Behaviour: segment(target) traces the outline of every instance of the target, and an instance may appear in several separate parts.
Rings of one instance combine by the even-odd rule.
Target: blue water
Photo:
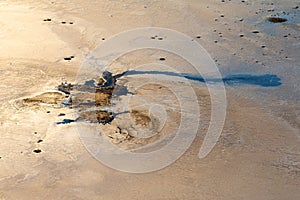
[[[59,125],[64,124],[69,124],[77,121],[78,120],[67,119],[63,119],[63,121],[55,123]]]
[[[276,87],[282,85],[281,80],[277,75],[271,74],[254,75],[248,74],[238,74],[228,75],[221,79],[208,79],[204,80],[203,76],[198,75],[182,73],[169,72],[157,71],[136,71],[134,70],[123,73],[122,76],[136,75],[149,74],[156,75],[154,74],[161,75],[174,76],[179,77],[183,77],[190,80],[198,81],[204,84],[207,80],[211,83],[216,82],[225,82],[223,83],[230,86],[245,85],[249,85],[265,87]]]

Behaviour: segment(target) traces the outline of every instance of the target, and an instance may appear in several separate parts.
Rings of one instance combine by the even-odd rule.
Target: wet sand
[[[299,10],[297,1],[228,1],[129,1],[33,1],[0,1],[0,80],[0,98],[2,102],[0,109],[0,199],[196,199],[299,199],[300,172],[299,93]],[[229,83],[225,83],[228,103],[226,122],[219,141],[210,154],[205,159],[198,159],[198,153],[209,124],[210,114],[210,97],[203,81],[196,79],[190,80],[197,96],[201,115],[201,122],[196,139],[186,153],[172,165],[159,171],[145,174],[132,174],[124,173],[108,168],[92,157],[79,139],[77,124],[86,122],[58,123],[77,119],[74,110],[61,104],[69,96],[56,88],[63,82],[75,83],[78,71],[87,54],[97,46],[115,34],[129,29],[146,26],[153,26],[170,28],[189,35],[206,49],[215,61],[223,77],[229,77]],[[148,50],[136,52],[115,61],[109,68],[115,74],[130,70],[135,70],[135,66],[155,62],[165,64],[189,74],[195,73],[187,62],[177,56],[163,51]],[[170,119],[165,127],[166,131],[176,127],[180,113],[167,89],[162,88],[162,92],[157,93],[157,85],[148,85],[136,92],[160,102],[162,93],[172,100],[164,102],[175,107]],[[280,79],[278,83],[269,87],[262,84],[253,84],[247,77],[269,75]],[[145,126],[151,125],[144,110],[132,111],[135,117],[135,123]],[[146,80],[124,75],[117,83],[125,86],[129,82],[142,82]],[[117,145],[129,137],[125,136],[108,134]],[[134,143],[126,143],[119,146],[126,149],[136,147]],[[114,121],[107,130],[114,130]],[[152,141],[144,140],[138,144],[144,144]],[[181,83],[174,81],[174,85],[180,87]],[[239,79],[234,75],[242,75]]]

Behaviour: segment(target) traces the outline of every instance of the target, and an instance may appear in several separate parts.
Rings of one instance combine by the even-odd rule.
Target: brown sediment
[[[41,103],[50,104],[58,104],[63,100],[64,100],[66,96],[64,94],[57,92],[46,92],[44,93],[31,98],[26,98],[22,101],[24,105],[30,106],[37,105]]]
[[[102,106],[109,105],[110,103],[110,99],[111,95],[106,93],[95,93],[95,105],[98,106]]]
[[[132,110],[131,112],[131,116],[136,124],[139,125],[145,126],[149,126],[149,125],[151,121],[151,119],[147,112],[148,111],[136,110]]]
[[[101,110],[97,110],[93,111],[89,111],[81,112],[78,113],[79,116],[78,120],[81,120],[86,121],[92,123],[99,123],[103,124],[110,123],[114,118],[113,113],[107,111]]]
[[[115,88],[116,78],[112,76],[112,73],[105,71],[102,76],[95,85],[86,84],[82,85],[76,85],[65,83],[58,86],[59,90],[70,94],[72,90],[75,94],[69,98],[68,106],[79,109],[78,115],[80,115],[76,121],[84,121],[92,123],[97,123],[106,124],[112,122],[114,119],[114,114],[101,108],[103,106],[111,106],[111,99]],[[92,111],[84,111],[93,107],[96,109]]]
[[[101,78],[99,78],[97,85],[100,86],[104,84],[105,83],[105,79]]]
[[[95,92],[95,105],[98,106],[105,106],[110,105],[110,100],[111,100],[114,88],[114,86],[109,86],[111,87],[101,88],[98,89],[98,87]]]

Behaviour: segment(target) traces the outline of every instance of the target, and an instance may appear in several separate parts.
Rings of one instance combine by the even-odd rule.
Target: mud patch
[[[135,123],[135,124],[143,126],[149,126],[149,125],[151,121],[151,119],[147,112],[148,111],[134,110],[132,112],[131,110],[131,115]]]
[[[113,113],[111,112],[100,110],[94,110],[96,111],[91,111],[79,112],[78,115],[79,116],[77,120],[84,121],[91,123],[99,123],[104,124],[104,125],[113,121],[114,117]]]
[[[106,70],[98,80],[88,80],[81,84],[76,84],[65,82],[57,86],[57,92],[47,92],[31,98],[22,99],[24,105],[30,107],[42,107],[45,105],[57,105],[62,108],[63,106],[72,109],[76,113],[76,117],[72,118],[60,118],[66,115],[61,111],[57,116],[58,120],[57,125],[64,125],[82,122],[84,123],[99,124],[102,131],[98,134],[103,134],[110,142],[125,150],[132,150],[156,143],[157,141],[164,140],[165,137],[170,135],[170,130],[176,129],[176,124],[173,124],[172,121],[178,121],[181,115],[174,111],[163,111],[158,107],[153,107],[152,110],[148,107],[141,104],[140,97],[143,97],[158,104],[162,104],[168,106],[173,105],[172,101],[177,99],[172,96],[172,92],[158,84],[148,84],[137,90],[133,93],[128,90],[126,86],[117,84],[117,79],[125,75],[126,72],[114,75]],[[120,96],[126,96],[129,94],[135,98],[130,101],[130,107],[135,109],[130,110],[122,109],[119,111],[116,107],[121,106]],[[170,115],[172,124],[164,128],[166,121]],[[169,98],[162,97],[162,92]]]
[[[30,98],[26,98],[19,101],[17,101],[17,106],[20,107],[33,107],[37,108],[43,105],[46,106],[59,106],[60,104],[66,97],[65,95],[59,92],[46,92],[41,94]]]
[[[109,105],[110,103],[111,95],[112,95],[111,93],[101,92],[97,92],[95,95],[95,105],[98,106],[102,106]]]

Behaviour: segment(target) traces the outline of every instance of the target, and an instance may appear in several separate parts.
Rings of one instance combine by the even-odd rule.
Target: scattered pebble
[[[71,57],[65,57],[64,60],[66,61],[70,61],[74,58],[76,57],[73,56],[69,56]]]
[[[36,149],[32,151],[35,153],[41,153],[43,151],[39,149]]]
[[[282,23],[287,21],[287,19],[278,17],[269,17],[266,19],[270,22],[275,23]]]
[[[61,24],[67,24],[67,22],[66,21],[62,21]],[[68,24],[72,25],[73,24],[75,23],[73,22],[68,22]]]

